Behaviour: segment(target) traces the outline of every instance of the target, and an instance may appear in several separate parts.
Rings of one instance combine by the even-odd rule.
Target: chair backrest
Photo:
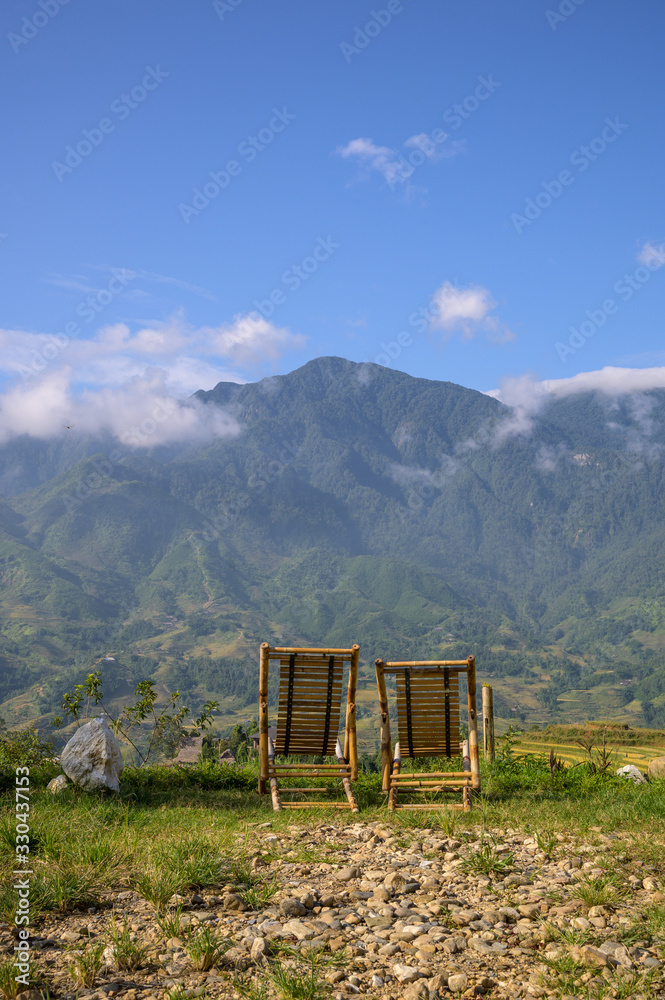
[[[401,755],[410,757],[425,756],[457,757],[460,753],[460,726],[459,669],[443,666],[411,666],[395,670],[399,742]]]
[[[277,731],[274,743],[275,753],[281,755],[293,754],[334,756],[340,724],[340,712],[344,663],[351,660],[353,650],[270,650],[270,660],[278,659],[280,668]]]

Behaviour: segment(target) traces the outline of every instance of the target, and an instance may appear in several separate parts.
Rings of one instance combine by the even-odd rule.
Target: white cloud
[[[451,330],[481,323],[496,304],[492,299],[488,290],[479,286],[469,286],[465,288],[457,288],[446,280],[435,293],[432,300],[434,311],[432,321],[433,325],[445,330]]]
[[[21,434],[49,440],[70,433],[92,435],[110,434],[129,447],[154,447],[164,444],[208,440],[238,435],[240,428],[234,417],[219,407],[204,405],[197,400],[177,401],[168,392],[160,375],[135,380],[120,387],[107,387],[75,393],[71,383],[71,370],[64,368],[46,376],[36,384],[15,386],[0,396],[0,445]]]
[[[654,424],[651,414],[654,402],[642,394],[657,388],[665,388],[665,366],[640,369],[621,368],[608,366],[600,370],[579,373],[568,378],[539,381],[532,375],[523,375],[504,379],[498,388],[485,393],[511,408],[511,413],[493,427],[491,440],[498,445],[511,436],[528,436],[534,431],[537,417],[547,404],[553,400],[583,393],[596,392],[608,397],[608,401],[616,401],[622,397],[628,397],[628,412],[634,423],[632,427],[616,424],[607,425],[625,433],[627,451],[655,454],[656,447],[648,440],[654,431]],[[546,454],[542,450],[536,463],[545,469],[551,461],[561,456]]]
[[[405,185],[408,194],[418,190],[410,183],[410,179],[417,168],[427,161],[436,161],[454,156],[463,151],[465,144],[458,142],[448,142],[448,136],[442,133],[435,143],[427,133],[420,133],[407,138],[403,144],[404,152],[399,152],[390,147],[376,145],[371,138],[362,137],[352,140],[344,146],[337,148],[336,153],[345,159],[354,158],[363,169],[363,175],[368,176],[373,171],[380,173],[390,188],[394,189],[397,185]],[[415,156],[415,151],[422,155]]]
[[[441,466],[437,469],[432,470],[415,466],[409,466],[392,463],[389,468],[390,477],[399,485],[406,489],[418,489],[424,487],[430,487],[438,489],[443,489],[449,479],[456,475],[462,466],[459,458],[441,453],[438,460]]]
[[[256,312],[245,316],[236,316],[232,323],[215,329],[205,328],[200,332],[209,337],[216,347],[220,355],[231,358],[234,363],[244,365],[252,365],[269,359],[274,362],[287,350],[304,346],[305,338],[299,334],[293,334],[285,328],[278,328]]]
[[[655,266],[656,269],[665,264],[665,243],[655,244],[648,242],[644,244],[638,256],[638,261],[642,264],[648,266]]]
[[[72,372],[72,381],[84,384],[120,384],[154,369],[164,371],[166,384],[180,387],[181,393],[189,393],[201,388],[209,388],[221,380],[246,381],[233,367],[262,367],[279,359],[285,351],[304,346],[305,338],[273,324],[257,314],[237,315],[230,324],[197,328],[186,322],[181,312],[166,322],[149,324],[133,332],[127,323],[114,323],[100,328],[90,337],[69,338],[15,330],[0,330],[0,372],[19,375],[26,383],[65,364]]]
[[[47,283],[68,291],[74,291],[86,294],[96,294],[107,286],[108,279],[120,270],[128,282],[144,281],[148,283],[166,284],[216,302],[217,298],[210,290],[175,277],[167,276],[141,269],[117,268],[104,265],[84,265],[96,279],[101,273],[106,280],[101,287],[97,286],[88,274],[75,274],[69,275],[51,272],[46,279]],[[148,297],[148,293],[132,288],[124,292],[125,297],[134,297],[138,294]]]
[[[580,393],[596,391],[615,397],[656,388],[665,388],[665,366],[654,367],[639,369],[607,366],[599,370],[584,372],[564,379],[545,380],[541,384],[546,392],[557,397]]]
[[[535,466],[539,471],[552,472],[556,471],[557,465],[560,459],[568,454],[568,450],[565,445],[561,444],[553,446],[541,444],[538,450],[535,461]]]
[[[526,374],[518,376],[511,376],[501,381],[499,389],[487,393],[511,408],[511,413],[493,427],[492,440],[493,444],[500,444],[509,437],[530,435],[533,429],[536,417],[548,400],[548,394],[543,383],[537,381],[534,376]]]
[[[337,148],[337,153],[344,158],[354,157],[368,170],[375,170],[381,173],[391,188],[400,179],[400,175],[404,169],[394,150],[388,147],[375,145],[372,139],[364,138],[359,138],[350,141],[346,146]]]
[[[515,335],[492,314],[497,305],[488,290],[482,286],[474,285],[459,287],[446,280],[434,293],[429,314],[431,329],[450,334],[456,331],[461,331],[465,339],[470,339],[479,332],[483,332],[493,343],[502,344],[515,339]]]
[[[89,434],[107,431],[119,437],[142,420],[155,420],[150,415],[155,407],[170,407],[170,416],[157,425],[150,437],[150,444],[226,435],[233,426],[226,416],[184,399],[199,389],[209,389],[221,381],[245,382],[246,378],[236,369],[271,366],[287,350],[302,346],[306,338],[276,326],[257,314],[235,316],[232,322],[215,327],[193,327],[180,312],[165,323],[152,323],[134,331],[125,323],[113,323],[101,328],[89,337],[72,338],[15,330],[0,330],[0,372],[18,381],[0,396],[0,443],[22,433],[50,438],[72,423]]]

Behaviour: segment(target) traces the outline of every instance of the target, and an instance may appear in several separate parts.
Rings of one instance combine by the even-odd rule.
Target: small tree
[[[61,703],[64,715],[53,719],[54,728],[59,728],[70,715],[79,728],[82,724],[82,714],[85,703],[85,722],[89,717],[91,708],[100,704],[111,725],[113,731],[131,745],[135,751],[141,767],[158,754],[166,752],[177,746],[184,729],[184,723],[191,711],[182,704],[179,690],[170,694],[165,705],[157,707],[158,694],[153,680],[142,680],[135,688],[136,701],[127,707],[115,719],[104,703],[101,676],[99,670],[89,674],[84,682],[75,686],[73,692],[64,694]],[[208,700],[203,706],[200,716],[193,721],[198,730],[212,725],[213,714],[220,704],[216,701]],[[148,728],[147,745],[140,746],[137,735],[145,724]]]

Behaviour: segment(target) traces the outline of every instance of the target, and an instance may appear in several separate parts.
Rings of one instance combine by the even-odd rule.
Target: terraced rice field
[[[538,755],[549,755],[551,750],[568,765],[588,759],[587,751],[575,743],[561,743],[525,736],[518,739],[515,748],[518,753],[530,753]],[[612,753],[612,759],[615,764],[615,769],[631,763],[645,772],[651,760],[665,755],[665,740],[661,746],[654,745],[644,746],[637,745],[633,746],[612,742],[610,733],[608,734],[607,747]],[[596,741],[596,747],[592,751],[595,760],[596,751],[602,744],[602,736]]]

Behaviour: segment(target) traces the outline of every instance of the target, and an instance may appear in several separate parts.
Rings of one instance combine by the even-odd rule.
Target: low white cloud
[[[402,465],[393,462],[389,468],[390,477],[399,485],[407,489],[416,489],[424,487],[430,487],[438,489],[442,489],[450,478],[456,475],[461,467],[460,459],[442,453],[438,458],[439,468],[432,470],[423,467]]]
[[[17,330],[0,330],[0,373],[4,374],[7,387],[0,397],[0,442],[21,434],[50,438],[72,424],[92,434],[104,431],[120,436],[139,421],[149,419],[153,408],[170,406],[170,415],[152,432],[150,444],[226,435],[233,426],[226,416],[185,399],[199,389],[209,389],[221,381],[245,382],[248,371],[272,367],[286,350],[303,346],[305,338],[273,324],[257,314],[235,316],[232,322],[215,327],[193,327],[180,312],[165,322],[147,324],[133,331],[126,322],[106,325],[88,337],[68,337],[61,333],[53,335]]]
[[[461,331],[465,339],[470,339],[480,332],[493,342],[499,344],[507,343],[516,338],[513,332],[493,314],[496,306],[489,290],[479,285],[469,285],[461,288],[446,279],[433,295],[429,312],[430,328],[449,335],[457,331]]]
[[[534,376],[527,374],[512,376],[502,379],[499,389],[486,393],[499,400],[510,408],[510,413],[494,426],[491,436],[493,444],[500,444],[509,437],[522,436],[529,436],[533,430],[535,419],[548,400],[548,394],[542,382],[538,382]]]
[[[579,373],[569,378],[546,380],[541,383],[546,392],[553,396],[566,396],[580,393],[597,391],[609,396],[621,396],[657,388],[665,388],[665,366],[638,369],[607,366],[599,370]]]
[[[247,369],[264,367],[266,362],[275,363],[286,351],[304,346],[305,338],[273,324],[257,314],[236,315],[231,323],[213,327],[195,327],[186,322],[181,312],[164,323],[154,322],[133,332],[127,323],[114,323],[100,328],[90,337],[69,337],[18,330],[0,329],[0,373],[17,375],[25,382],[65,365],[71,370],[73,381],[85,384],[120,384],[156,367],[165,373],[165,381],[185,393],[212,386],[221,380],[246,381],[245,377],[232,369],[242,366]]]
[[[564,444],[550,445],[541,444],[536,455],[535,462],[535,466],[539,471],[548,472],[552,472],[556,471],[559,460],[568,455],[568,450]]]
[[[498,388],[485,393],[510,407],[509,414],[493,426],[491,441],[498,445],[511,436],[530,436],[535,429],[537,417],[552,400],[594,391],[606,397],[610,408],[618,409],[618,401],[625,398],[631,425],[608,420],[607,426],[624,434],[626,451],[652,457],[662,450],[649,440],[656,429],[652,414],[654,400],[644,394],[652,389],[665,388],[665,366],[640,369],[621,368],[608,366],[599,370],[579,373],[568,378],[539,381],[532,374],[505,378]],[[537,457],[537,465],[545,470],[561,457],[561,452],[548,450],[542,446]]]
[[[120,387],[106,387],[75,392],[71,385],[71,370],[65,368],[45,376],[37,384],[15,386],[0,396],[0,445],[22,434],[48,440],[63,437],[69,433],[91,436],[110,434],[127,446],[150,448],[166,444],[210,440],[238,435],[240,428],[236,419],[222,408],[204,404],[197,400],[175,400],[166,388],[163,377],[140,378]]]

